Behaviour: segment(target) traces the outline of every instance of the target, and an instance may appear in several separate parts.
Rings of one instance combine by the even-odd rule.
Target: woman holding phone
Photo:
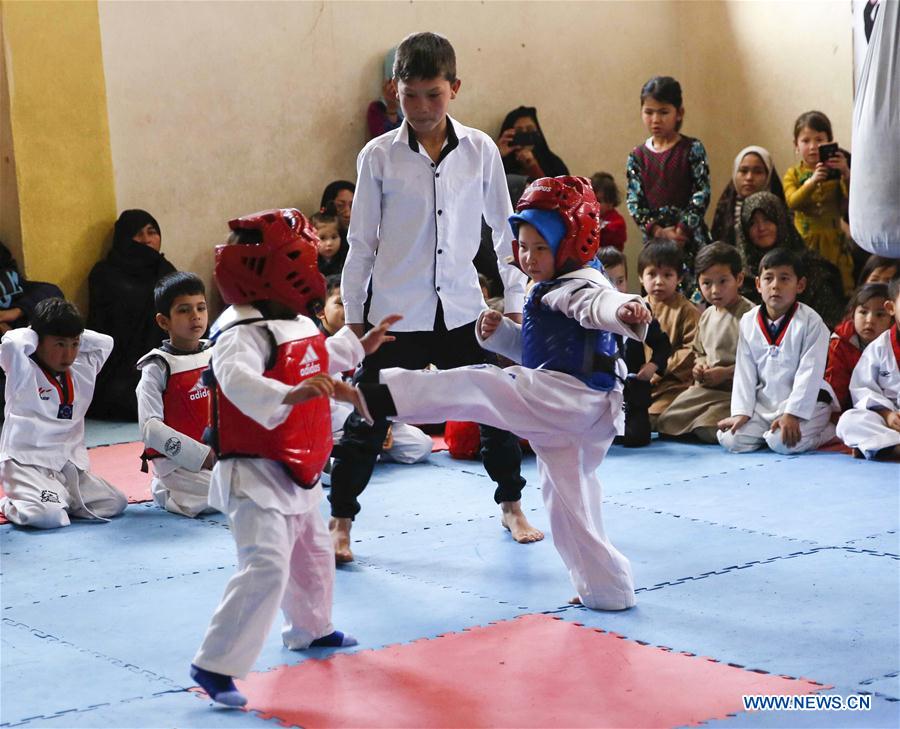
[[[520,106],[507,114],[501,127],[501,133],[497,143],[506,173],[523,175],[530,180],[542,177],[554,177],[569,174],[569,170],[563,161],[549,149],[538,121],[535,107]]]

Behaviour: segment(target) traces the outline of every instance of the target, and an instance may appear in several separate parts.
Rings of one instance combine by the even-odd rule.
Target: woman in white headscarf
[[[740,214],[743,200],[755,192],[770,191],[784,202],[784,194],[780,177],[775,169],[769,151],[762,147],[751,145],[741,150],[735,158],[732,178],[721,195],[716,206],[711,231],[712,240],[736,244],[736,229],[740,223]]]

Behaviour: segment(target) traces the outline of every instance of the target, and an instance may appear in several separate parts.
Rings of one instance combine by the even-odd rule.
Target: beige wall
[[[317,209],[321,189],[331,178],[354,178],[356,154],[366,140],[364,114],[367,103],[379,95],[382,54],[408,32],[429,29],[446,34],[456,46],[462,90],[450,111],[462,121],[495,134],[506,111],[521,103],[537,106],[550,145],[577,175],[610,170],[624,187],[625,156],[645,135],[639,116],[639,86],[654,73],[669,73],[683,82],[687,115],[684,131],[705,141],[712,161],[714,199],[728,180],[734,153],[751,142],[769,147],[781,172],[792,163],[791,126],[799,112],[818,106],[832,117],[838,140],[849,146],[852,93],[849,2],[778,2],[342,2],[338,3],[196,2],[101,2],[99,6],[118,208],[145,207],[162,223],[164,251],[178,266],[210,276],[210,246],[222,238],[226,218],[264,207],[296,205],[308,213]],[[638,234],[630,225],[629,257],[636,257]]]

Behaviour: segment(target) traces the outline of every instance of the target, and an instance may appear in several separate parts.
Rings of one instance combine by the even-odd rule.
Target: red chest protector
[[[162,396],[163,408],[163,422],[175,430],[201,443],[208,422],[209,410],[209,390],[200,380],[203,371],[207,368],[211,355],[211,347],[207,346],[203,351],[189,354],[178,354],[162,349],[154,349],[137,362],[138,370],[152,360],[162,360],[167,371],[166,386]],[[147,448],[142,455],[142,470],[146,472],[146,460],[164,456],[155,450]]]
[[[294,406],[286,420],[273,430],[269,430],[247,416],[228,400],[216,381],[211,402],[212,443],[219,458],[240,457],[254,457],[270,459],[282,464],[296,483],[303,488],[312,488],[317,482],[332,450],[331,407],[328,397],[317,397]],[[293,387],[316,374],[328,374],[328,356],[324,337],[309,319],[294,320],[244,321],[234,325],[265,327],[271,336],[273,350],[263,375]]]

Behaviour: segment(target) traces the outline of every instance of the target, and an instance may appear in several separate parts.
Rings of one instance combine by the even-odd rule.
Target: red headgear
[[[555,266],[557,274],[567,273],[582,267],[594,258],[598,250],[600,238],[600,220],[599,205],[588,178],[571,176],[538,178],[527,187],[516,206],[516,210],[536,209],[557,211],[565,226],[566,232],[556,249]],[[519,265],[519,253],[518,240],[513,240],[514,261]]]
[[[214,277],[224,300],[230,304],[246,304],[258,301],[275,301],[296,312],[306,314],[314,303],[325,299],[325,281],[317,266],[317,238],[315,230],[302,213],[295,209],[272,209],[228,221],[232,231],[249,230],[260,230],[261,242],[220,245],[216,247]]]

